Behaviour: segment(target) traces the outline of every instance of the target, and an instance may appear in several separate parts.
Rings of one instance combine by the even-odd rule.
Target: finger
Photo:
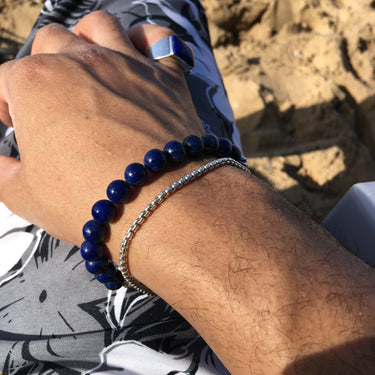
[[[151,45],[159,40],[164,38],[175,34],[171,29],[164,27],[152,24],[140,24],[126,31],[129,38],[138,51],[147,57],[147,52]]]
[[[89,45],[89,43],[71,32],[62,25],[54,23],[55,24],[50,24],[39,29],[35,36],[32,48],[31,54],[65,53],[66,52],[84,48],[85,46]]]
[[[6,83],[8,78],[9,72],[9,67],[15,63],[11,61],[10,62],[4,63],[0,65],[0,121],[2,121],[5,125],[9,126],[13,126],[12,121],[12,119],[9,112],[9,108],[7,94],[7,85]]]
[[[154,43],[166,37],[171,36],[176,34],[170,29],[165,27],[151,24],[141,24],[127,30],[127,33],[129,38],[137,50],[146,56],[149,49]],[[180,72],[182,72],[181,65],[173,57],[169,57],[158,60],[156,63],[160,63],[171,68]]]
[[[0,156],[0,199],[12,212],[18,211],[18,207],[17,203],[22,204],[19,194],[20,186],[17,181],[21,163],[19,159],[7,156]]]
[[[117,17],[104,11],[96,11],[82,18],[75,26],[72,31],[76,35],[90,43],[121,52],[122,53],[127,54],[134,53],[135,50],[128,37],[128,36]]]

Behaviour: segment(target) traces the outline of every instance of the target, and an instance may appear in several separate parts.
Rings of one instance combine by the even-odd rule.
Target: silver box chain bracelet
[[[125,282],[128,287],[132,287],[144,294],[155,296],[155,293],[132,276],[129,269],[129,246],[135,234],[144,222],[147,217],[172,194],[186,185],[192,182],[196,179],[219,167],[226,165],[232,165],[250,174],[251,174],[250,170],[245,166],[239,162],[231,158],[220,158],[206,164],[198,168],[177,180],[171,184],[153,199],[142,211],[130,227],[124,236],[120,248],[119,267]]]

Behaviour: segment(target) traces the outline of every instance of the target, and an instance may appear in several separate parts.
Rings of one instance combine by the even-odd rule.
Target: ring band
[[[194,65],[194,54],[192,48],[178,37],[174,35],[163,38],[156,42],[149,48],[148,52],[148,56],[154,60],[162,59],[168,57],[172,57],[180,63],[184,69],[185,73],[189,73],[193,69]]]

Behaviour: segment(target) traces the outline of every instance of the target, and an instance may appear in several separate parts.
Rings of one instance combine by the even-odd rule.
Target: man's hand
[[[96,12],[82,19],[71,32],[57,24],[46,26],[37,33],[33,46],[31,56],[4,64],[0,68],[0,119],[6,124],[14,128],[20,151],[20,160],[0,156],[0,198],[13,212],[43,228],[60,239],[79,245],[82,241],[81,234],[82,225],[89,219],[91,206],[96,200],[105,198],[105,189],[109,182],[117,178],[123,178],[124,169],[131,162],[142,161],[146,151],[152,148],[161,148],[168,141],[174,139],[181,140],[190,133],[202,134],[203,130],[192,103],[182,70],[175,60],[166,58],[156,63],[145,56],[148,47],[156,41],[174,33],[169,29],[153,25],[142,25],[130,30],[124,30],[116,18],[104,12]],[[158,188],[153,188],[153,193],[148,196],[146,187],[143,192],[149,199],[158,192]]]

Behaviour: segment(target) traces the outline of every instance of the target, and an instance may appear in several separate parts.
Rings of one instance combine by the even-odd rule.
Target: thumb
[[[19,182],[19,173],[21,164],[20,160],[12,157],[6,156],[0,156],[0,201],[4,203],[7,207],[9,209],[14,212],[18,211],[18,206],[22,206],[21,193],[22,187]]]

